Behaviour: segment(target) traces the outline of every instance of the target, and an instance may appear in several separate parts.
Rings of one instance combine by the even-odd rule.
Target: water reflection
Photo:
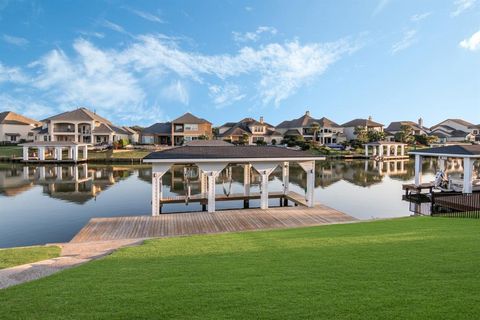
[[[5,163],[0,163],[0,247],[37,244],[68,241],[93,217],[145,215],[150,213],[151,187],[151,168],[147,165],[97,165],[91,164],[54,166],[49,164],[40,166]],[[317,201],[361,219],[402,216],[410,215],[408,203],[402,202],[401,184],[413,181],[414,175],[414,161],[402,160],[379,162],[359,160],[350,161],[332,160],[317,163],[315,196]],[[184,195],[189,186],[192,195],[202,192],[200,173],[196,167],[175,166],[163,178],[165,196]],[[244,174],[242,166],[232,166],[223,171],[217,179],[216,190],[217,194],[242,193]],[[290,190],[304,194],[306,187],[306,174],[299,166],[292,164],[290,168]],[[200,204],[174,204],[165,206],[162,212],[201,210]],[[425,181],[432,180],[439,164],[433,160],[423,162],[423,172]],[[270,177],[269,191],[282,191],[281,169],[277,168]],[[462,172],[461,161],[450,161],[446,169],[449,174],[458,175]],[[253,169],[250,176],[251,184],[251,192],[259,192],[260,177]],[[218,209],[242,207],[243,202],[217,202]],[[259,202],[251,201],[251,207],[259,206]],[[272,200],[270,205],[278,206],[278,200]]]

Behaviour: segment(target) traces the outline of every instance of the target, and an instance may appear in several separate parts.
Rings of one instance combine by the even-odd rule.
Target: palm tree
[[[313,122],[310,126],[313,131],[313,139],[315,144],[317,141],[317,133],[320,127],[319,123],[315,122]]]

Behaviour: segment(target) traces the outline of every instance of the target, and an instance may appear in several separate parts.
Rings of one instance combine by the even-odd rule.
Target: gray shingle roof
[[[313,123],[318,123],[320,127],[329,127],[333,128],[340,127],[340,125],[339,125],[333,121],[325,117],[323,117],[319,119],[315,119],[310,116],[305,114],[301,117],[296,119],[284,121],[277,126],[277,128],[281,128],[285,129],[290,128],[311,127]]]
[[[383,124],[367,119],[355,119],[341,125],[343,127],[356,127],[360,126],[365,127],[363,126],[372,127],[382,127],[383,125]]]
[[[188,112],[183,115],[179,117],[172,121],[172,123],[177,123],[196,124],[203,124],[207,123],[210,124],[210,122],[202,118],[197,117],[192,114]]]
[[[74,110],[65,112],[48,118],[42,121],[52,121],[50,120],[59,121],[92,121],[92,120],[104,123],[111,124],[110,121],[83,107]]]
[[[480,156],[480,145],[453,145],[449,146],[445,146],[433,148],[419,150],[410,152],[413,154],[418,153],[437,155],[438,154],[443,155],[445,154],[458,155]]]
[[[141,134],[171,134],[171,124],[170,122],[166,122],[164,123],[156,123],[151,126],[146,128],[142,130]]]
[[[186,146],[197,146],[205,147],[210,146],[208,147],[215,146],[232,146],[232,144],[222,140],[193,140],[185,143]]]
[[[316,158],[311,153],[304,151],[294,150],[282,147],[270,146],[208,146],[204,147],[190,146],[183,146],[162,151],[154,152],[143,158],[146,160],[153,160],[157,159],[168,160],[211,159],[241,159],[256,158],[260,159],[267,158]]]

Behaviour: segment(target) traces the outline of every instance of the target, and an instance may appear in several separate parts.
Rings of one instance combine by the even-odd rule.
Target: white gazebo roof
[[[471,158],[475,158],[480,159],[480,145],[451,145],[449,146],[445,146],[411,151],[410,154],[423,156],[430,157],[440,157]]]
[[[408,144],[399,142],[391,141],[374,141],[376,142],[371,142],[364,144],[367,146],[379,146],[383,145],[392,146],[398,145],[396,146],[405,146]]]
[[[20,144],[20,146],[27,147],[66,147],[85,146],[90,146],[93,144],[87,143],[74,142],[64,141],[34,141],[36,142],[32,142]]]

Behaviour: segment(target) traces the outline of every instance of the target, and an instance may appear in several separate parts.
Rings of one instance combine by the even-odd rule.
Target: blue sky
[[[325,116],[341,124],[354,118],[371,116],[376,120],[387,124],[391,121],[424,119],[428,126],[448,117],[461,118],[480,124],[480,0],[414,0],[250,1],[16,1],[0,0],[0,110],[13,110],[38,119],[79,106],[85,106],[121,125],[144,125],[172,119],[187,111],[208,119],[217,125],[247,117],[261,117],[273,124],[302,115],[308,109],[315,118]]]

